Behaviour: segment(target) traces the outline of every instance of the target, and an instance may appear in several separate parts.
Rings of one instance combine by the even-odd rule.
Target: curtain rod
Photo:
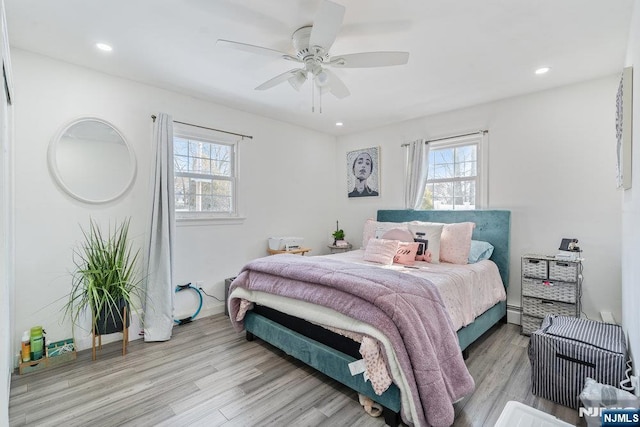
[[[468,133],[449,136],[430,140],[426,140],[425,143],[433,142],[451,139],[467,136],[475,135],[479,133],[485,134],[489,132],[488,130],[478,130],[480,131]],[[401,147],[405,147],[411,145],[407,143],[403,143],[405,144],[401,144]]]
[[[177,123],[189,126],[215,131],[224,133],[238,136],[244,138],[253,139],[253,136],[236,133],[218,129],[197,125],[189,123],[173,120],[174,123]],[[155,123],[156,118],[155,114],[150,116]]]

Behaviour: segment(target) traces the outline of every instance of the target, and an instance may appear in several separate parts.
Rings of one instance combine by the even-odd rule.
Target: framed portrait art
[[[371,147],[347,152],[346,159],[347,181],[347,192],[348,198],[365,197],[375,197],[379,196],[380,190],[380,147]]]
[[[631,175],[632,135],[632,105],[633,71],[632,67],[627,67],[623,71],[619,85],[616,100],[616,131],[617,187],[625,190],[631,188]]]

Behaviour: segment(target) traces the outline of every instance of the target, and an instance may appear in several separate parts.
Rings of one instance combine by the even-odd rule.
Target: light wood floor
[[[189,426],[200,425],[251,426],[255,425],[302,426],[384,426],[384,420],[368,416],[359,404],[355,393],[258,339],[248,343],[243,335],[234,332],[226,315],[216,315],[174,328],[173,339],[163,343],[145,343],[141,340],[131,341],[126,357],[122,357],[119,343],[106,344],[99,353],[97,361],[91,361],[91,350],[79,352],[77,360],[64,365],[33,373],[12,376],[9,410],[10,426],[40,425],[63,426]],[[572,424],[581,422],[575,411],[530,395],[530,367],[526,351],[529,338],[519,335],[519,327],[507,324],[496,327],[471,347],[467,365],[476,382],[476,392],[455,405],[457,426],[489,426],[494,424],[507,401],[516,400],[550,413]]]

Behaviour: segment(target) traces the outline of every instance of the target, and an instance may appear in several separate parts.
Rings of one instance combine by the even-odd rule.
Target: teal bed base
[[[369,382],[364,382],[362,375],[352,376],[347,365],[357,359],[352,357],[285,327],[259,314],[250,311],[245,315],[244,324],[247,334],[247,339],[251,340],[256,336],[359,393],[364,394],[383,406],[383,412],[387,425],[396,426],[400,420],[401,399],[399,390],[394,383],[381,395],[376,395]],[[491,258],[498,266],[505,288],[508,287],[509,261],[510,212],[502,210],[443,211],[379,210],[376,219],[382,222],[401,222],[417,220],[431,222],[450,223],[470,221],[476,223],[472,239],[488,241],[495,247]],[[460,329],[457,333],[460,347],[463,351],[498,322],[506,318],[506,302],[501,301],[475,319],[473,323]]]

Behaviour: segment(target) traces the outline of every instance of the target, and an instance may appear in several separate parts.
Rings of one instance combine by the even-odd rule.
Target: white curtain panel
[[[174,323],[173,318],[174,292],[173,277],[173,244],[175,237],[174,185],[173,172],[174,165],[173,158],[173,121],[171,116],[161,112],[155,119],[152,145],[154,161],[151,174],[151,199],[148,243],[147,252],[146,300],[144,310],[144,341],[165,341],[170,339]]]
[[[419,139],[408,144],[407,148],[407,157],[405,183],[405,209],[419,209],[421,205],[425,189],[428,172],[428,168],[429,146],[424,139]]]

